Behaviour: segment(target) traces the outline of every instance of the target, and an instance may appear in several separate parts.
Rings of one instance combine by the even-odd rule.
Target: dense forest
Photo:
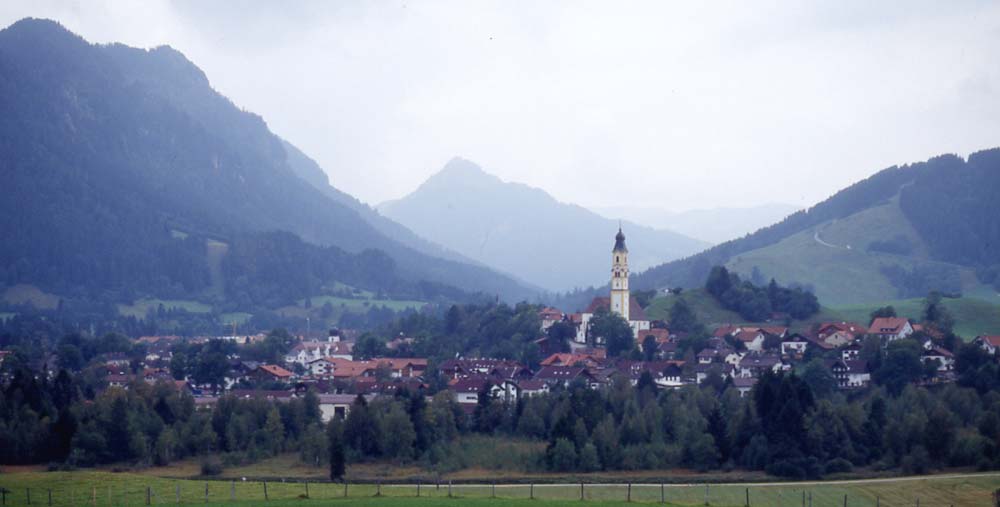
[[[724,266],[714,266],[711,271],[705,284],[706,290],[719,302],[722,307],[739,313],[742,318],[752,322],[762,322],[770,319],[773,313],[782,313],[799,320],[805,319],[817,313],[820,307],[816,296],[800,288],[792,288],[780,287],[772,278],[766,287],[757,287],[750,281],[743,281],[736,273],[730,273]]]

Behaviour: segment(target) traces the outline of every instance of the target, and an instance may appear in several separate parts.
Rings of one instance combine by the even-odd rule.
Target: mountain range
[[[802,208],[794,205],[777,203],[769,203],[755,206],[741,207],[724,207],[705,209],[697,209],[675,212],[655,207],[617,206],[591,207],[591,209],[608,218],[620,217],[651,227],[670,230],[713,244],[717,244],[749,234],[774,223]]]
[[[321,172],[309,158],[271,132],[262,118],[243,110],[214,90],[205,74],[176,50],[165,46],[145,51],[118,44],[93,45],[50,20],[23,19],[0,32],[0,172],[6,195],[1,201],[0,285],[33,285],[61,296],[125,302],[144,296],[224,300],[238,307],[273,307],[342,284],[412,299],[459,298],[478,292],[514,299],[530,298],[537,290],[425,241],[316,177]]]
[[[608,219],[577,205],[559,202],[544,191],[523,184],[503,181],[468,160],[455,158],[411,193],[400,199],[383,203],[377,207],[379,212],[410,229],[417,234],[461,254],[541,287],[558,291],[603,284],[609,277],[610,253],[619,224],[617,220]],[[707,247],[708,243],[667,230],[660,230],[623,220],[620,224],[625,232],[630,250],[630,268],[640,270],[665,261],[693,254]]]

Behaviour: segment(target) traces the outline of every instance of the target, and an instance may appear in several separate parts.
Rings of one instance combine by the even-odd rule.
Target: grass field
[[[1000,334],[1000,304],[990,302],[977,298],[964,297],[955,299],[946,299],[942,302],[956,320],[955,332],[966,340],[970,340],[979,334]],[[834,310],[845,317],[845,319],[865,324],[869,321],[871,312],[876,308],[892,305],[896,310],[898,315],[919,321],[923,311],[923,298],[901,300],[890,300],[876,303],[839,307]]]
[[[579,483],[549,484],[481,484],[475,485],[428,481],[418,486],[414,484],[349,484],[346,489],[342,483],[271,481],[265,482],[237,480],[190,480],[162,478],[144,474],[78,471],[74,472],[17,472],[0,474],[0,486],[9,490],[5,505],[19,506],[36,505],[49,505],[58,506],[129,507],[146,505],[147,491],[150,505],[178,504],[268,506],[348,505],[369,506],[478,505],[509,506],[542,504],[546,506],[579,505],[581,492]],[[671,505],[706,505],[710,505],[735,507],[745,505],[748,493],[751,506],[800,506],[804,499],[816,507],[844,505],[845,494],[850,507],[869,506],[902,507],[920,505],[926,507],[970,507],[989,506],[991,493],[1000,487],[1000,474],[994,473],[858,481],[795,483],[709,484],[664,484],[585,484],[582,498],[600,505],[624,505],[627,501],[656,504],[663,498]]]
[[[424,306],[427,302],[411,300],[377,299],[375,296],[368,293],[364,299],[352,299],[326,295],[317,295],[310,298],[312,308],[316,309],[322,307],[328,302],[335,308],[344,308],[349,311],[359,312],[366,311],[373,306],[384,306],[395,311],[401,311],[409,308],[418,309]],[[305,299],[297,301],[297,305],[301,306],[305,304]]]
[[[0,297],[3,302],[16,305],[29,304],[39,309],[53,309],[57,308],[60,300],[59,296],[45,292],[33,285],[19,284],[4,289]]]
[[[118,305],[119,313],[124,316],[133,316],[140,319],[145,318],[150,310],[154,311],[162,304],[166,310],[175,309],[182,309],[191,313],[208,313],[212,310],[210,305],[191,300],[172,300],[150,299],[142,299],[136,301],[130,305]]]
[[[244,312],[233,312],[231,313],[225,313],[220,315],[219,319],[223,324],[231,326],[234,323],[238,325],[244,324],[250,320],[253,316],[253,314]]]

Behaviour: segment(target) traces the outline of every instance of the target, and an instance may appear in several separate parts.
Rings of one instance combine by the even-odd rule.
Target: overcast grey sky
[[[660,206],[671,210],[784,202],[808,206],[879,169],[947,152],[960,154],[1000,145],[1000,2],[845,1],[815,2],[480,2],[476,1],[268,2],[6,0],[0,4],[0,21],[5,26],[25,16],[53,18],[93,42],[119,41],[136,47],[174,46],[206,72],[214,87],[240,106],[263,116],[273,130],[301,148],[326,168],[334,185],[372,204],[405,195],[456,154],[474,161],[501,178],[543,188],[561,200],[588,205]]]

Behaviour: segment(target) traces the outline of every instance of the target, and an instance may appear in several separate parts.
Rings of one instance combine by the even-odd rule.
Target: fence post
[[[491,485],[491,498],[495,498],[496,497],[495,492],[495,487],[496,485],[495,480],[494,480]]]
[[[26,488],[26,492],[27,502],[28,505],[31,505],[30,488]]]
[[[344,498],[347,498],[348,494],[348,482],[345,478],[344,485],[344,490],[343,494]]]
[[[0,506],[6,507],[6,498],[7,490],[4,488],[0,487]]]
[[[847,495],[845,494],[844,496],[843,507],[847,507]]]
[[[175,483],[175,495],[176,503],[180,505],[180,487],[179,483]],[[110,500],[109,502],[109,507],[110,507]],[[109,494],[109,499],[110,497],[110,493]],[[110,491],[110,487],[109,490]]]
[[[802,507],[805,507],[806,503],[806,493],[803,489],[802,496]]]
[[[419,499],[420,495],[420,489],[421,485],[419,480],[416,485],[416,495]]]
[[[263,487],[265,499],[267,501],[268,499],[267,480],[263,481]],[[207,482],[206,484],[206,499],[207,497]]]
[[[812,497],[811,490],[808,495],[808,501],[809,507],[812,507]]]
[[[453,480],[449,479],[448,484],[448,497],[451,498],[452,496],[452,481]]]
[[[916,498],[916,507],[920,507],[920,499],[918,495]]]
[[[665,485],[661,482],[660,487],[661,485],[661,504],[665,503]]]
[[[48,489],[47,494],[48,492],[48,505],[51,507],[52,503],[52,493],[51,489]]]
[[[580,500],[583,501],[584,499],[584,484],[581,480],[580,487]]]
[[[631,493],[632,485],[630,481],[627,485],[627,502],[631,502]]]
[[[705,504],[706,506],[710,505],[709,498],[709,484],[705,483]]]
[[[307,499],[310,498],[309,492],[308,481],[307,479],[305,482],[304,480],[305,488],[305,496]]]
[[[746,507],[750,507],[749,490],[749,488],[746,488],[745,493],[746,491]]]
[[[96,486],[93,486],[92,489],[92,506],[96,507]],[[125,493],[123,491],[123,497]]]
[[[235,480],[231,480],[230,497],[231,501],[235,501]]]
[[[150,504],[150,488],[147,484],[146,493],[146,500],[145,505],[149,506]]]
[[[380,478],[377,482],[377,488],[376,495],[374,496],[380,497],[381,495],[381,483]]]
[[[533,492],[533,483],[530,483],[529,490],[529,499],[533,500],[534,499]]]

